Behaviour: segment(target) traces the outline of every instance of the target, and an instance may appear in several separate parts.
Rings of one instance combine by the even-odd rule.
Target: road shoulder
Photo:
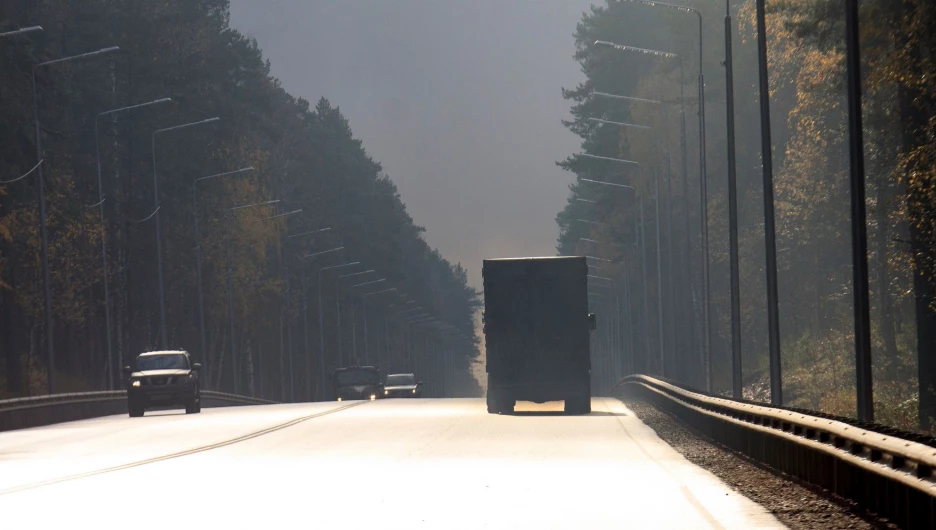
[[[713,443],[643,398],[632,393],[626,392],[618,398],[646,425],[655,431],[657,435],[692,463],[712,473],[736,491],[764,507],[779,521],[793,530],[813,530],[834,528],[859,530],[898,528],[878,519],[844,500],[833,498],[826,492],[804,485],[759,466],[739,455]]]

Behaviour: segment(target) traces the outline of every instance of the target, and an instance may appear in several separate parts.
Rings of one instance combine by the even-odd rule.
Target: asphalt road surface
[[[713,475],[693,465],[668,446],[616,399],[594,398],[591,416],[563,416],[560,403],[543,405],[519,404],[516,416],[488,415],[482,399],[402,400],[239,407],[205,410],[196,416],[174,411],[149,413],[143,418],[115,416],[0,434],[0,526],[7,528],[241,528],[442,529],[465,528],[605,529],[612,528],[783,528],[765,509],[732,491]]]

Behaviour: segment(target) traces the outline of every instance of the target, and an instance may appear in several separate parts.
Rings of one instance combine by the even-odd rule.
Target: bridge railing
[[[850,422],[795,411],[717,397],[694,391],[649,376],[635,375],[624,379],[615,386],[616,390],[644,397],[716,443],[785,474],[827,490],[894,522],[902,528],[936,528],[936,447],[910,439],[859,427]]]
[[[95,392],[68,393],[0,400],[0,432],[5,431],[46,425],[63,422],[127,413],[127,402],[126,391],[99,391]],[[202,407],[218,407],[246,405],[272,404],[276,402],[247,396],[203,390],[201,392]]]

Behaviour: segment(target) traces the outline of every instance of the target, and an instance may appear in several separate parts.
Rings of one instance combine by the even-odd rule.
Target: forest
[[[0,219],[0,398],[122,387],[121,368],[142,351],[183,348],[203,363],[203,387],[290,402],[325,396],[321,383],[334,368],[353,362],[377,364],[383,371],[422,370],[426,378],[446,372],[446,395],[477,396],[481,390],[471,371],[480,350],[473,322],[480,302],[461,265],[450,263],[423,240],[424,229],[411,218],[392,179],[369,154],[338,107],[324,97],[313,103],[284,91],[256,42],[230,27],[228,0],[1,0],[0,31],[39,25],[43,31],[3,38],[0,51]],[[43,179],[46,238],[41,231],[39,179]],[[44,271],[48,271],[51,315],[46,314]],[[43,240],[47,240],[47,268],[43,267]]]
[[[572,105],[567,127],[582,138],[582,150],[557,163],[575,175],[566,207],[558,214],[558,254],[588,254],[607,261],[595,262],[601,275],[615,278],[634,309],[622,325],[633,341],[625,353],[632,371],[660,374],[705,390],[711,373],[711,391],[730,396],[732,381],[725,50],[725,3],[696,0],[680,2],[694,10],[669,9],[660,4],[607,0],[583,14],[575,33],[576,56],[586,80],[562,92]],[[766,30],[770,100],[783,404],[845,416],[856,416],[856,399],[844,3],[830,0],[766,1]],[[929,430],[936,413],[936,244],[934,67],[936,4],[922,0],[872,0],[861,2],[859,15],[874,404],[875,421],[904,428]],[[743,397],[770,402],[765,239],[755,1],[729,1],[735,103],[740,300]],[[704,277],[703,226],[707,226],[711,363],[704,358]],[[699,127],[700,93],[704,104],[705,128]],[[621,184],[635,189],[598,184],[592,181]],[[701,66],[705,88],[697,89]],[[700,128],[706,135],[700,157]]]

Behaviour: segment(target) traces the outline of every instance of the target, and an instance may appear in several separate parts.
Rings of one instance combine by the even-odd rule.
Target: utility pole
[[[847,76],[851,203],[853,278],[854,317],[856,368],[857,412],[860,420],[870,422],[874,418],[869,289],[867,253],[867,231],[861,95],[861,72],[859,38],[858,0],[846,0],[846,54]]]
[[[772,147],[770,125],[769,89],[767,55],[766,26],[765,0],[756,0],[757,35],[759,68],[759,96],[761,127],[763,178],[763,191],[765,226],[768,326],[770,376],[771,386],[771,404],[776,405],[783,405],[779,325],[778,287],[774,207],[773,173],[772,164]]]
[[[730,9],[730,0],[726,0],[725,33],[726,103],[727,145],[729,221],[729,253],[730,275],[732,372],[732,396],[739,400],[742,396],[742,361],[741,338],[738,222],[735,132],[734,107],[732,38],[732,19]]]

